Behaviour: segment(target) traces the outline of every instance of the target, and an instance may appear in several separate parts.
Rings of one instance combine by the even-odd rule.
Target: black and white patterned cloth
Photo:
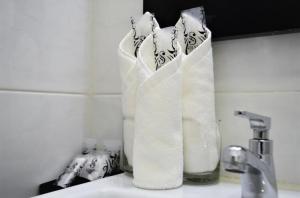
[[[96,151],[88,154],[76,156],[72,161],[66,168],[63,173],[59,176],[56,182],[56,185],[65,188],[70,186],[76,176],[82,177],[91,181],[97,179],[112,175],[115,172],[119,172],[120,151]]]
[[[155,29],[153,33],[153,44],[155,64],[156,66],[155,70],[159,69],[177,56],[178,47],[177,44],[177,31],[175,27],[168,27],[170,28],[159,29]]]
[[[76,156],[69,165],[65,168],[64,172],[60,175],[56,181],[56,185],[61,187],[64,188],[69,187],[77,175],[79,175],[82,169],[87,161],[87,159],[85,155],[78,155],[80,156]]]
[[[87,161],[81,171],[79,175],[79,176],[87,179],[91,181],[97,179],[112,175],[113,171],[116,171],[116,169],[119,169],[120,154],[118,150],[118,152],[108,151],[110,152],[103,152],[91,154],[90,153],[87,157]]]
[[[149,34],[151,34],[153,31],[158,25],[157,21],[155,20],[154,15],[148,12],[146,12],[136,23],[136,21],[132,16],[130,21],[132,29],[133,43],[133,53],[136,58],[137,56],[138,50],[141,44],[146,38]]]
[[[205,22],[204,13],[202,18],[200,19],[196,18],[191,15],[186,13],[182,13],[180,18],[176,25],[176,27],[178,30],[178,40],[181,45],[183,49],[183,52],[187,55],[190,53],[202,43],[204,42],[204,41],[207,37],[207,31],[205,26]]]

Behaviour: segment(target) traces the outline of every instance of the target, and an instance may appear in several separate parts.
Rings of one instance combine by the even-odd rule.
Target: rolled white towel
[[[213,171],[216,167],[219,161],[219,132],[216,124],[215,107],[214,82],[213,61],[211,43],[211,33],[208,28],[203,28],[203,24],[191,16],[187,15],[182,15],[182,18],[177,22],[176,26],[178,30],[178,37],[184,52],[181,69],[183,74],[183,122],[184,156],[184,172],[189,173],[199,173]]]
[[[159,25],[153,17],[154,16],[147,11],[140,19],[137,23],[132,20],[133,29],[123,38],[119,45],[118,53],[119,57],[120,73],[121,77],[122,89],[122,101],[123,123],[123,132],[124,152],[126,156],[129,165],[132,165],[133,139],[134,135],[134,125],[135,105],[136,91],[138,86],[136,64],[136,54],[138,50],[140,45],[147,36],[151,33],[153,28]]]
[[[183,154],[182,125],[181,76],[180,66],[182,53],[178,42],[171,42],[171,35],[163,30],[156,29],[155,33],[157,41],[156,50],[153,44],[153,36],[149,35],[142,44],[138,53],[138,59],[137,63],[141,83],[137,93],[135,123],[135,134],[133,164],[133,182],[135,186],[147,189],[167,189],[179,187],[182,183],[183,176]],[[169,43],[167,50],[163,51],[164,45]]]

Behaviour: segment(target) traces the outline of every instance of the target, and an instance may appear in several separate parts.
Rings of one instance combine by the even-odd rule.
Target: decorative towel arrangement
[[[178,30],[178,37],[181,45],[185,53],[181,67],[183,74],[183,93],[182,97],[183,101],[183,125],[184,147],[184,172],[189,173],[200,173],[212,171],[215,169],[219,161],[219,133],[217,129],[215,113],[214,79],[212,51],[211,44],[211,33],[208,28],[204,27],[202,22],[187,14],[183,14],[177,23],[176,26]]]
[[[213,64],[211,44],[211,33],[202,20],[198,20],[184,12],[174,28],[160,29],[153,15],[145,13],[137,24],[132,20],[132,29],[121,42],[119,48],[120,66],[122,83],[123,127],[124,153],[129,164],[133,166],[134,185],[141,188],[150,189],[167,189],[179,187],[183,180],[183,173],[198,174],[210,172],[215,170],[219,161],[219,133],[217,129],[215,113]],[[143,31],[139,30],[144,25]],[[139,22],[143,21],[142,26]]]
[[[182,53],[179,45],[176,41],[176,32],[172,32],[165,30],[155,29],[154,34],[147,37],[142,44],[138,53],[138,58],[137,65],[141,82],[138,90],[136,102],[135,129],[135,134],[133,160],[133,172],[134,178],[133,182],[135,186],[148,189],[168,189],[177,187],[182,184],[183,166],[182,123],[181,76],[180,66]]]
[[[133,20],[135,19],[131,19],[132,29],[124,38],[120,43],[118,52],[119,58],[120,70],[122,86],[122,95],[123,129],[123,133],[124,151],[128,164],[132,165],[133,146],[134,134],[134,125],[136,92],[138,85],[138,77],[136,63],[136,56],[141,43],[153,30],[158,24],[154,18],[153,15],[148,12],[146,12],[137,23]]]

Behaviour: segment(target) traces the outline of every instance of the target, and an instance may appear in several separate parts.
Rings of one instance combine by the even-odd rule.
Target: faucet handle
[[[235,111],[233,115],[245,118],[248,118],[250,123],[250,128],[253,129],[254,135],[253,139],[268,139],[268,136],[269,130],[271,127],[271,118],[269,117],[260,115],[245,111]]]

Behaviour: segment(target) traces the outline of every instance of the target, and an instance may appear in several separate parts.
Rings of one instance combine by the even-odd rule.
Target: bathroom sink
[[[198,198],[202,197],[209,198],[241,198],[241,189],[240,185],[227,183],[220,183],[213,185],[200,185],[192,183],[187,182],[181,187],[177,189],[171,190],[146,190],[135,188],[132,184],[132,177],[126,174],[122,174],[110,177],[109,177],[95,181],[58,191],[34,197],[37,198]],[[292,191],[279,191],[279,198],[296,198],[300,197],[300,192]]]

